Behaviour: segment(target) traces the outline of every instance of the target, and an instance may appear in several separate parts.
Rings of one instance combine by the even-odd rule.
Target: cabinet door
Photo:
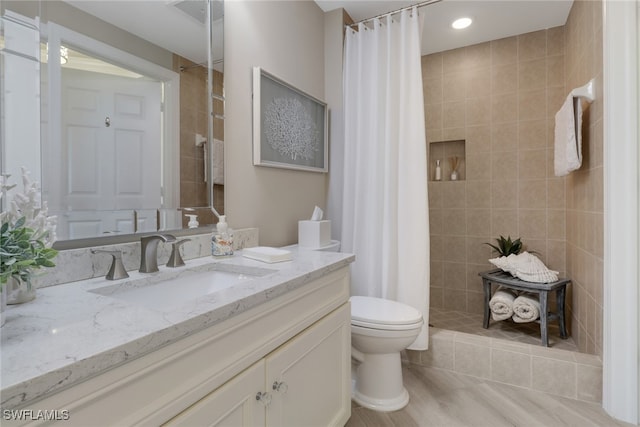
[[[250,367],[166,423],[165,426],[231,426],[235,427],[244,426],[263,426],[265,422],[265,405],[256,399],[256,394],[264,391],[265,361],[261,360]]]
[[[266,358],[266,370],[267,387],[273,394],[272,402],[267,411],[267,426],[287,427],[312,426],[343,426],[350,416],[350,304],[345,304],[285,344]]]

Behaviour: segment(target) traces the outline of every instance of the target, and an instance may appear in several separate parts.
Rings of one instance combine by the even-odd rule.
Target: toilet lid
[[[408,325],[412,325],[422,322],[422,315],[420,311],[408,305],[398,302],[379,298],[360,296],[353,296],[350,298],[351,306],[351,314],[352,324],[369,327],[373,327],[380,326],[383,330],[385,325],[391,326]]]

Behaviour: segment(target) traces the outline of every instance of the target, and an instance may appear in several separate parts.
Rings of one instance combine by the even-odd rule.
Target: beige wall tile
[[[447,262],[443,262],[443,288],[446,290],[462,290],[466,289],[466,272],[465,263]]]
[[[544,119],[546,116],[546,104],[547,102],[545,89],[537,90],[523,91],[519,91],[518,96],[518,120],[529,120]]]
[[[425,76],[428,78],[441,77],[443,73],[443,57],[442,53],[434,53],[436,54],[426,55],[421,58],[421,62],[423,74]]]
[[[547,186],[546,180],[543,179],[527,180],[522,179],[519,183],[518,188],[518,208],[535,209],[545,209],[547,205],[546,203],[547,195],[546,197]]]
[[[507,38],[491,41],[491,56],[492,64],[495,66],[514,63],[518,61],[518,46],[516,36]]]
[[[546,230],[547,212],[543,209],[520,209],[518,212],[518,223],[520,235],[523,239],[529,238],[534,239],[544,239],[547,237]]]
[[[455,128],[464,127],[465,123],[465,105],[464,101],[455,101],[453,102],[444,102],[443,107],[443,128]]]
[[[442,216],[443,234],[448,235],[461,235],[463,236],[467,234],[466,213],[465,209],[442,209],[443,218]]]
[[[530,388],[532,381],[530,355],[521,353],[494,348],[491,351],[491,380],[523,387]]]
[[[546,31],[537,31],[517,36],[518,44],[518,61],[523,62],[533,59],[546,57]]]
[[[440,76],[435,78],[427,78],[423,79],[423,87],[425,104],[439,104],[443,102],[443,80]]]
[[[493,180],[491,187],[491,195],[492,205],[494,209],[500,209],[517,208],[518,197],[517,196],[517,182],[511,181],[499,181]]]
[[[491,129],[492,145],[492,151],[515,151],[518,147],[518,123],[504,123],[502,124],[493,124]]]
[[[466,142],[465,149],[466,153],[481,152],[487,152],[491,150],[491,129],[489,125],[471,126],[467,122]],[[482,107],[486,109],[486,101]]]
[[[564,54],[559,55],[547,57],[546,66],[546,75],[547,79],[546,86],[549,87],[556,86],[560,87],[564,87],[564,69],[565,65],[564,60]]]
[[[446,310],[466,311],[466,290],[455,290],[444,288],[443,308]]]
[[[465,155],[466,167],[466,178],[468,181],[477,180],[487,181],[491,178],[492,170],[491,157],[492,157],[490,152],[470,152]]]
[[[518,228],[518,215],[516,209],[492,209],[492,221],[491,234],[494,238],[498,236],[515,236],[519,235]]]
[[[547,146],[547,121],[544,119],[541,120],[520,121],[518,125],[518,142],[519,148],[523,150],[540,149],[545,149]]]
[[[490,240],[485,237],[467,237],[467,262],[475,264],[481,264],[487,262],[488,259],[492,258],[492,249],[484,243]]]
[[[574,363],[534,356],[532,358],[532,387],[537,390],[552,394],[573,398],[577,397],[576,382],[576,367]]]
[[[466,60],[465,64],[470,70],[485,69],[489,68],[491,65],[491,42],[486,42],[471,46],[465,47],[465,54]]]
[[[454,344],[454,370],[457,372],[482,378],[490,379],[491,374],[490,357],[490,348],[480,345],[456,341]]]
[[[442,247],[443,261],[463,263],[466,262],[466,240],[464,236],[445,236],[442,241]]]
[[[491,208],[491,188],[489,180],[467,180],[466,185],[466,209],[475,208],[484,208],[488,209]],[[472,232],[471,227],[467,231]],[[469,222],[467,227],[470,227]]]
[[[515,122],[518,117],[518,96],[514,93],[510,93],[508,94],[491,96],[492,123],[496,123]]]
[[[577,398],[580,400],[595,402],[602,402],[602,367],[597,367],[585,365],[577,365]]]
[[[491,220],[491,213],[490,209],[466,209],[466,215],[467,231],[466,235],[478,237],[490,236]]]
[[[547,177],[547,150],[543,149],[544,150],[527,150],[519,152],[518,163],[518,171],[521,179],[541,179]]]
[[[454,72],[456,73],[445,74],[442,79],[443,91],[443,96],[442,100],[446,103],[457,101],[463,101],[466,96],[466,89],[464,84],[460,84],[461,81],[464,81],[464,72]]]
[[[546,77],[547,66],[546,57],[526,61],[521,61],[519,64],[518,85],[520,91],[527,91],[543,89],[546,87]]]
[[[516,62],[512,63],[496,66],[491,69],[491,87],[493,95],[515,93],[518,88],[518,67]]]
[[[466,126],[488,125],[490,122],[490,110],[486,106],[486,98],[472,98],[466,100]]]
[[[475,98],[485,98],[485,102],[492,92],[491,90],[492,84],[490,68],[486,67],[487,68],[478,68],[467,70],[464,81],[465,81],[466,95],[466,99]]]

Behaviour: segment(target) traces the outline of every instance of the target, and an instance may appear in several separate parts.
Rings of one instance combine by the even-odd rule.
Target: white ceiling
[[[564,25],[571,7],[573,0],[442,0],[441,2],[422,7],[421,11],[424,15],[422,54],[437,52],[557,26]],[[128,1],[80,0],[64,0],[69,4],[126,30],[142,38],[179,54],[197,63],[206,63],[206,28],[203,23],[176,7],[177,0],[144,0]],[[328,11],[343,7],[355,21],[394,11],[405,6],[416,4],[421,0],[314,0],[322,10]],[[454,19],[463,15],[472,17],[474,21],[471,27],[460,31],[453,30],[449,25]],[[218,20],[214,29],[221,41],[223,33],[222,20]],[[221,45],[213,57],[222,57]],[[200,1],[189,0],[190,6]]]
[[[443,51],[539,30],[564,25],[574,0],[441,0],[443,1],[425,6],[419,10],[424,14],[424,25],[422,43],[422,55]],[[376,0],[372,1],[354,0],[314,0],[325,12],[341,7],[356,21],[380,15],[403,7],[420,3],[421,0]],[[475,22],[465,30],[455,30],[450,27],[451,21],[463,16],[471,17]]]

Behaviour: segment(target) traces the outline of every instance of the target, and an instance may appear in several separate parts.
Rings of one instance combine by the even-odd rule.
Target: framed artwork
[[[328,172],[328,116],[326,103],[296,88],[258,67],[254,67],[253,72],[253,164],[259,166],[275,167],[325,173]]]

